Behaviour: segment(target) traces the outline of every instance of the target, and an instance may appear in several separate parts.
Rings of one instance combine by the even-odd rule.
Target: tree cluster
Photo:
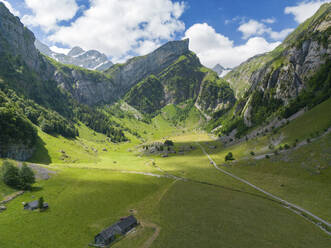
[[[4,183],[10,187],[18,189],[27,189],[31,188],[31,185],[35,183],[35,176],[33,170],[26,165],[24,163],[21,168],[19,168],[15,166],[11,163],[7,161],[4,161],[1,170],[1,177]]]

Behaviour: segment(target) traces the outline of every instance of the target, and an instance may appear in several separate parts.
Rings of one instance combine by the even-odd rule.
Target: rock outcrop
[[[3,158],[9,158],[21,161],[24,161],[31,157],[35,149],[34,147],[30,147],[21,143],[17,144],[6,145],[5,147],[1,147],[0,145],[0,157]]]
[[[34,34],[21,23],[19,18],[12,15],[8,9],[6,8],[4,4],[0,2],[0,54],[5,54],[9,53],[16,56],[21,56],[24,61],[32,68],[37,69],[39,66],[38,53],[34,46],[34,42],[35,38]]]
[[[307,86],[308,81],[318,70],[322,65],[331,60],[331,3],[323,5],[315,15],[302,24],[291,34],[287,37],[283,43],[272,52],[254,57],[236,68],[225,77],[236,91],[237,98],[244,98],[246,102],[246,106],[240,113],[244,118],[246,125],[251,125],[250,119],[252,115],[251,111],[257,106],[248,106],[255,101],[250,101],[252,95],[257,91],[262,93],[266,103],[275,102],[282,102],[282,105],[287,105],[301,93]]]

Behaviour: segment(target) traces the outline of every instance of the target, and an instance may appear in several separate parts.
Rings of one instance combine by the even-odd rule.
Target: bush
[[[164,145],[169,146],[174,146],[174,142],[170,140],[166,140],[164,143]]]
[[[234,160],[236,159],[234,158],[232,152],[229,152],[225,157],[225,161],[229,161]]]
[[[253,157],[255,154],[252,150],[250,153]]]
[[[39,209],[43,209],[44,205],[44,201],[43,197],[40,197],[38,201],[38,207]]]
[[[284,147],[285,150],[287,150],[291,147],[287,144],[285,144]]]
[[[4,162],[3,163],[2,170],[2,174],[3,182],[7,185],[14,188],[20,188],[20,182],[21,182],[19,173],[19,169],[16,167],[11,163],[7,161],[6,161]]]
[[[269,159],[271,157],[268,155],[266,155],[265,158]]]
[[[11,163],[7,161],[3,161],[2,172],[2,178],[4,183],[9,186],[14,188],[21,189],[29,189],[34,182],[35,184],[35,176],[33,171],[28,166],[24,164],[20,169],[15,166]]]
[[[31,185],[35,183],[35,177],[34,173],[31,168],[30,169],[27,165],[23,164],[22,168],[19,171],[20,181],[20,187],[23,189],[27,189],[31,187]]]

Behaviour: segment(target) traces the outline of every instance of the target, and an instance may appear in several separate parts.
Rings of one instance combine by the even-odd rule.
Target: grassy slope
[[[330,239],[316,227],[276,203],[264,198],[261,194],[229,177],[216,172],[207,159],[198,148],[183,155],[172,155],[166,159],[156,156],[141,156],[136,149],[141,142],[130,135],[133,141],[121,144],[107,144],[103,135],[95,134],[83,125],[79,127],[80,139],[69,140],[40,133],[43,143],[42,150],[38,150],[34,158],[35,162],[45,159],[41,154],[46,151],[50,161],[50,167],[58,173],[47,181],[41,181],[36,184],[37,190],[19,197],[7,205],[9,209],[0,215],[0,247],[42,247],[81,247],[92,241],[95,234],[122,216],[128,214],[128,210],[133,208],[137,210],[138,219],[160,225],[161,231],[159,238],[153,243],[152,247],[220,247],[244,247],[248,244],[260,247],[328,247]],[[266,166],[262,161],[253,167],[243,163],[229,169],[242,177],[246,177],[256,184],[287,198],[317,214],[326,213],[320,217],[331,216],[326,210],[327,200],[320,199],[329,194],[326,188],[330,180],[328,176],[322,178],[325,170],[313,180],[304,173],[300,173],[302,168],[285,166],[282,161]],[[183,130],[184,122],[176,127],[165,119],[174,115],[173,106],[168,106],[163,113],[153,119],[152,123],[136,126],[139,122],[132,119],[119,119],[128,126],[136,127],[146,140],[162,140],[168,136],[175,141],[176,149],[191,145],[196,146],[195,141],[199,141],[207,146],[213,143],[208,136],[202,133],[193,134],[190,130],[200,118],[198,112],[192,110]],[[130,236],[117,243],[114,247],[138,247],[154,232],[149,228],[143,228],[138,230],[136,235]],[[35,197],[44,196],[46,201],[50,203],[51,208],[43,213],[22,211],[21,201],[31,201]],[[138,171],[165,174],[150,164],[153,159],[156,166],[169,173],[192,180],[185,182],[139,175],[120,173],[122,171]],[[223,157],[224,150],[209,150],[217,160]],[[280,188],[277,180],[282,177],[289,178],[281,189],[283,193],[274,190]],[[71,157],[67,160],[61,160],[61,148]],[[292,197],[296,194],[304,202],[298,202]],[[309,194],[318,190],[320,194],[314,194],[314,199]],[[312,206],[317,202],[321,203],[314,210]],[[262,180],[266,175],[270,175],[270,180]],[[257,140],[261,146],[265,145],[264,141]],[[98,149],[98,153],[92,152],[92,147]],[[243,151],[251,146],[238,148]],[[20,239],[16,239],[16,233],[20,233]],[[84,152],[87,146],[90,153]],[[106,146],[107,152],[101,151]],[[326,137],[326,143],[331,139]]]
[[[281,208],[273,202],[245,193],[236,193],[227,189],[220,189],[212,186],[178,182],[164,197],[160,204],[161,220],[163,231],[152,247],[158,248],[165,247],[169,248],[174,247],[273,247],[309,247],[312,245],[315,247],[328,247],[331,240],[321,233],[316,233],[315,227],[307,225],[307,222],[298,216],[290,213],[287,209]],[[303,235],[303,233],[310,233],[310,235]]]
[[[279,130],[278,134],[259,137],[240,144],[225,148],[220,146],[217,150],[207,149],[217,163],[223,164],[225,155],[231,151],[236,159],[249,159],[232,163],[232,167],[224,168],[240,176],[270,192],[280,196],[287,200],[305,208],[330,222],[331,218],[330,202],[331,196],[331,157],[327,154],[331,154],[331,135],[329,134],[315,141],[310,144],[289,152],[267,159],[258,160],[250,159],[250,150],[256,153],[263,152],[273,152],[268,148],[271,137],[277,138],[280,134],[284,138],[280,145],[288,143],[291,144],[297,139],[301,141],[309,137],[317,131],[321,134],[327,128],[331,126],[331,116],[328,114],[331,106],[331,99],[312,109]]]

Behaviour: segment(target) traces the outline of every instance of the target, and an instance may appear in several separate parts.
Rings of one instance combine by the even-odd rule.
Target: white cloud
[[[264,34],[268,30],[266,26],[262,23],[259,22],[255,20],[249,20],[249,21],[239,26],[238,30],[243,33],[243,39],[246,39],[254,35],[260,35]]]
[[[268,27],[264,24],[255,20],[249,20],[249,21],[239,26],[238,30],[243,33],[243,39],[248,39],[249,37],[256,36],[261,36],[264,34],[268,34],[271,39],[276,40],[282,40],[290,33],[295,29],[288,28],[277,32],[278,31],[273,31],[272,28]],[[267,22],[271,20],[265,19],[267,20],[263,20],[261,21]]]
[[[32,26],[40,26],[44,31],[48,32],[57,28],[57,22],[65,20],[69,20],[74,17],[79,8],[75,1],[76,0],[42,0],[44,1],[38,0],[25,0],[26,6],[32,10],[33,15],[23,15],[22,21],[25,25]]]
[[[58,46],[51,46],[50,49],[54,52],[63,54],[67,55],[68,53],[71,49],[56,47]]]
[[[280,44],[280,42],[276,42],[268,43],[264,38],[260,37],[255,37],[251,38],[243,45],[235,46],[233,41],[226,37],[221,34],[217,33],[212,27],[205,23],[201,24],[195,24],[188,29],[185,34],[185,38],[190,38],[190,49],[196,53],[199,57],[202,63],[208,67],[212,67],[218,63],[226,67],[234,67],[238,65],[249,58],[257,54],[264,53],[272,50]]]
[[[2,2],[8,9],[12,14],[16,16],[20,16],[20,12],[12,7],[12,6],[9,2],[4,0],[0,0],[0,2]]]
[[[295,6],[290,6],[286,7],[284,11],[286,14],[290,14],[294,15],[294,18],[296,22],[301,23],[303,22],[310,17],[315,14],[315,13],[319,8],[322,4],[329,2],[331,1],[329,0],[314,0],[312,1],[304,1]]]
[[[272,24],[276,22],[276,19],[274,18],[268,18],[266,19],[262,19],[262,22],[270,24]]]
[[[268,32],[270,36],[273,40],[282,40],[288,36],[294,29],[292,28],[289,28],[285,29],[279,32],[277,32],[270,30]]]
[[[132,53],[143,54],[147,53],[153,50],[162,43],[162,41],[174,39],[176,32],[180,32],[185,30],[185,24],[178,19],[182,14],[186,5],[182,2],[173,2],[170,0],[128,0],[124,1],[114,0],[91,0],[89,9],[85,11],[83,15],[66,27],[59,27],[48,39],[53,42],[58,42],[72,47],[78,44],[85,49],[97,49],[113,57],[112,60],[116,62],[122,60]]]

